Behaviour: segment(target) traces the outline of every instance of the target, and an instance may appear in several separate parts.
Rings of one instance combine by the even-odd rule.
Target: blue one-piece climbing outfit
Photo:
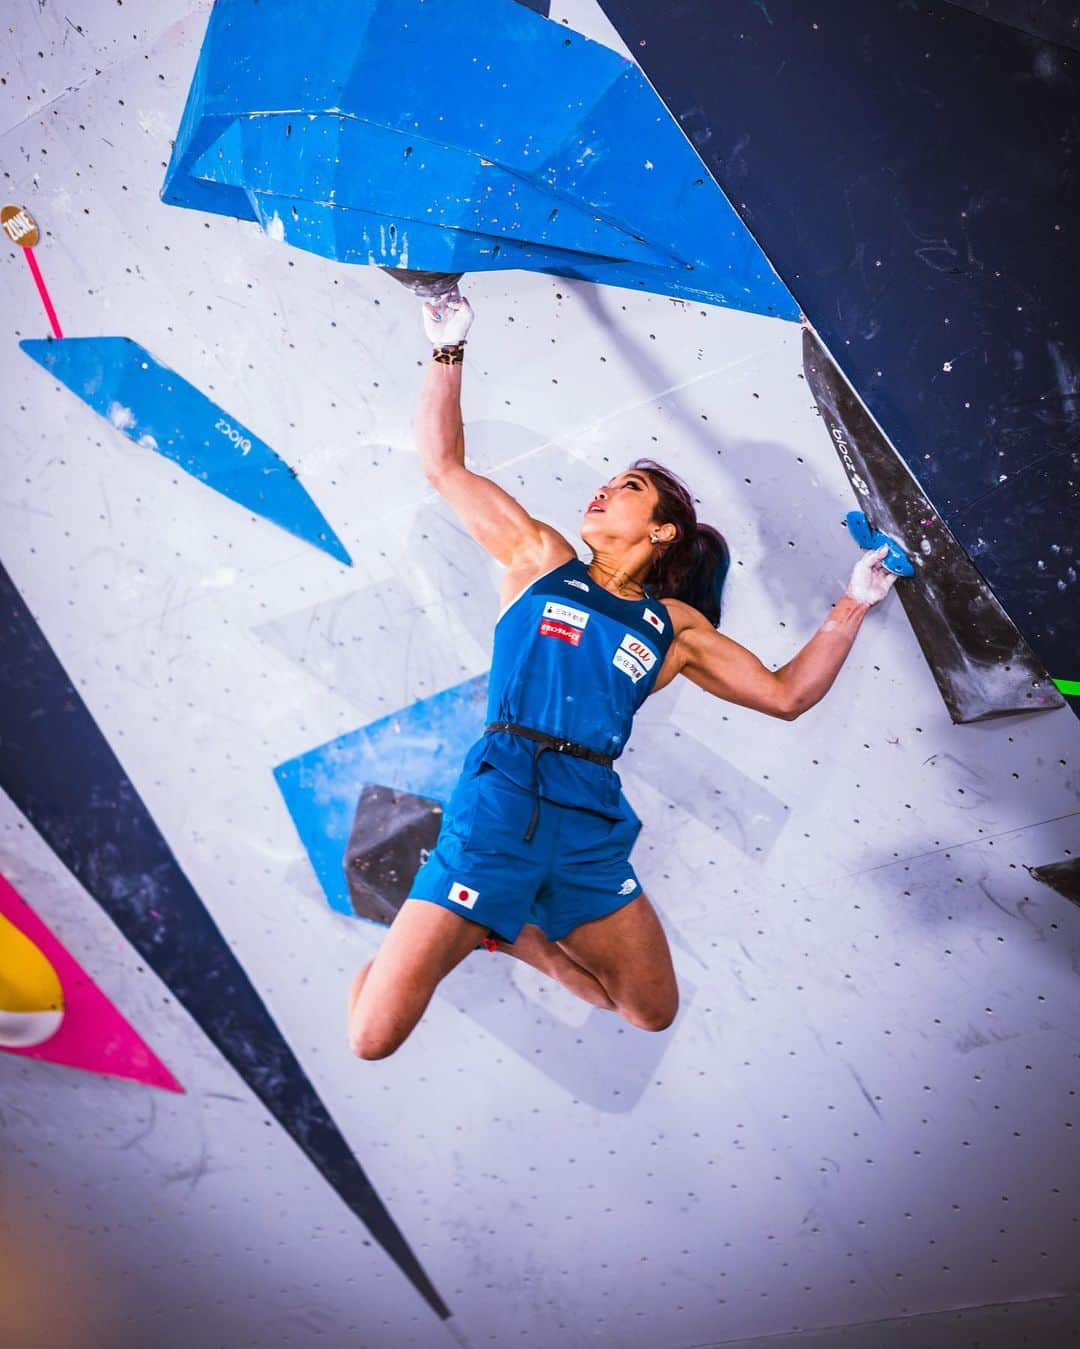
[[[436,847],[417,874],[408,894],[458,912],[511,944],[527,921],[539,925],[551,940],[560,940],[581,924],[618,910],[642,893],[628,856],[642,825],[623,794],[613,762],[626,746],[634,715],[653,688],[673,636],[670,614],[657,599],[625,600],[597,585],[580,559],[573,559],[536,580],[503,612],[495,628],[486,731],[468,752],[460,779],[447,808]]]

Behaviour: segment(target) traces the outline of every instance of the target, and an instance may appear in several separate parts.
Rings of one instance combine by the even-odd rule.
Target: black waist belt
[[[613,764],[613,757],[596,751],[574,742],[556,737],[529,727],[507,722],[495,722],[486,726],[484,733],[507,732],[538,742],[547,749],[585,759],[610,768]],[[536,757],[544,751],[539,750]]]
[[[525,841],[531,841],[538,821],[540,804],[538,773],[538,761],[543,752],[551,751],[566,754],[593,762],[609,768],[613,766],[613,757],[593,750],[585,746],[518,724],[506,722],[495,722],[486,726],[484,733],[508,732],[538,743],[533,755],[533,789],[536,800],[532,816],[524,837]]]

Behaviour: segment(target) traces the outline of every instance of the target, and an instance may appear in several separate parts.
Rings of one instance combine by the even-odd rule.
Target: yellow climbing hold
[[[0,913],[0,1048],[24,1048],[42,1043],[57,1031],[63,1018],[63,994],[60,980],[52,964],[37,945]]]

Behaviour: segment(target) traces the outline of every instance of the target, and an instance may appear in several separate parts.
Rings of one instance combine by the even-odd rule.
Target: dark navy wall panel
[[[951,0],[949,1],[984,17],[1016,28],[1042,39],[1080,49],[1080,9],[1074,0]]]
[[[661,7],[638,0],[602,0],[609,16],[833,354],[1053,677],[1080,679],[1080,271],[1076,264],[1080,218],[1080,58],[1073,52],[945,3],[854,6],[843,0],[785,0],[727,5],[688,0]]]

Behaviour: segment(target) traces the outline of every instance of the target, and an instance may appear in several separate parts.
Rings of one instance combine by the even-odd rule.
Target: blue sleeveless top
[[[617,758],[629,739],[634,715],[652,690],[675,633],[666,607],[655,598],[622,599],[595,583],[582,560],[574,558],[535,580],[503,613],[496,624],[486,720],[518,723]],[[507,731],[484,736],[469,750],[464,769],[472,774],[488,763],[527,790],[537,785],[540,797],[565,805],[587,809],[619,820],[627,814],[618,774],[611,768],[566,754],[544,753],[534,762],[535,743]]]

